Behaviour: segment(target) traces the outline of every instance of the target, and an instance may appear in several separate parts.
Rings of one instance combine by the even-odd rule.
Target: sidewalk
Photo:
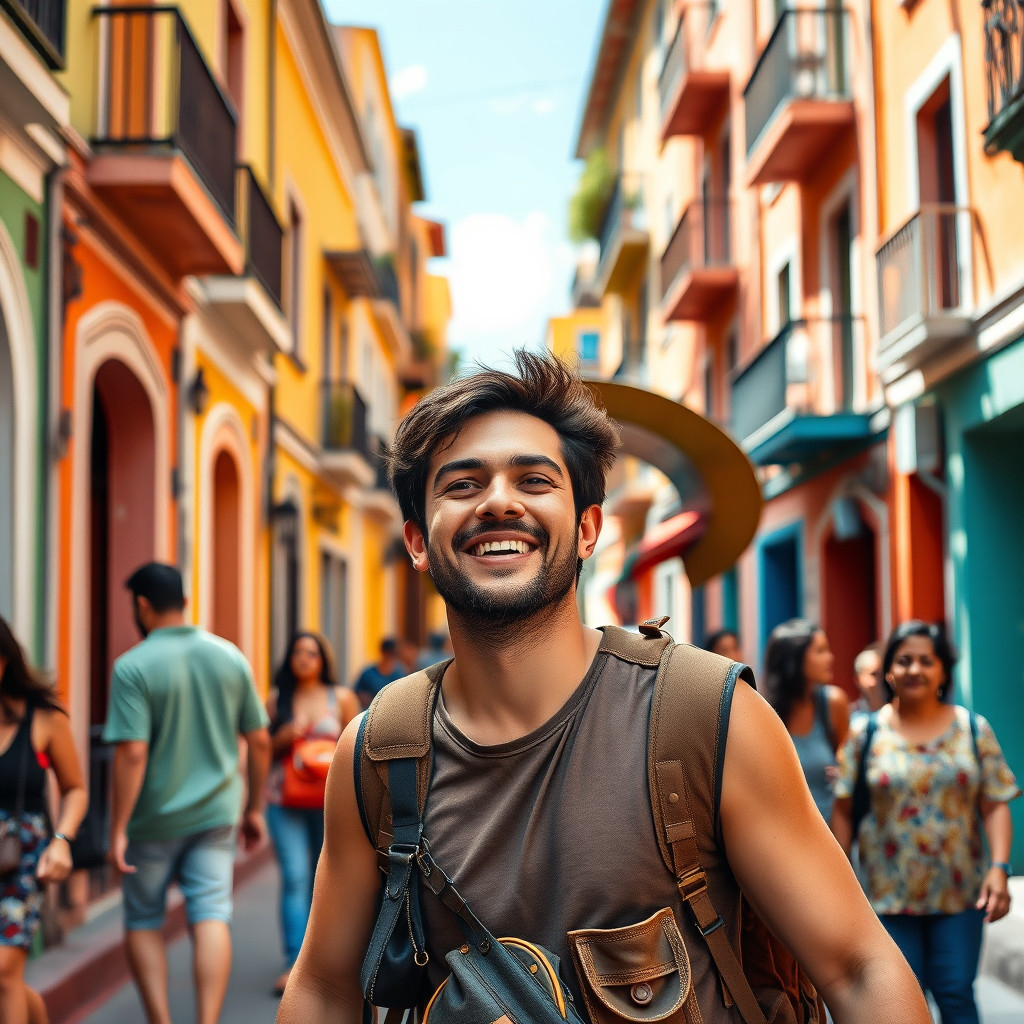
[[[124,953],[120,895],[115,892],[95,917],[69,934],[60,945],[29,962],[26,972],[27,982],[44,996],[52,1024],[75,1024],[110,998],[130,977]],[[276,891],[276,870],[270,845],[266,844],[250,856],[240,851],[235,869],[235,893],[251,878],[267,876],[262,885]],[[176,889],[171,892],[164,932],[168,946],[185,933],[186,925],[182,900]],[[276,934],[276,919],[271,918],[261,926]],[[141,1019],[137,1005],[132,1021]]]
[[[1024,996],[1024,876],[1010,879],[1010,890],[1012,898],[1011,911],[1005,918],[987,927],[981,967],[981,973],[994,977]]]

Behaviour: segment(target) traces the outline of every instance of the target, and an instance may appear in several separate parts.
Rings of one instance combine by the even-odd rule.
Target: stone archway
[[[34,642],[35,604],[37,581],[35,558],[37,547],[35,528],[38,517],[38,378],[35,331],[18,252],[4,225],[0,221],[0,613],[9,620],[18,639],[31,650]]]

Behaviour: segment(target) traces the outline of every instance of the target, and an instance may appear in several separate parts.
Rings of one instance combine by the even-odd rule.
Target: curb
[[[73,1024],[89,1015],[106,1001],[112,993],[131,979],[124,950],[122,920],[119,900],[114,906],[68,934],[63,942],[29,963],[26,972],[26,982],[42,995],[52,1024]],[[268,842],[252,854],[240,853],[235,865],[233,889],[237,890],[274,858],[272,848]],[[187,925],[183,900],[175,889],[170,896],[163,931],[165,943],[170,943],[185,933]]]

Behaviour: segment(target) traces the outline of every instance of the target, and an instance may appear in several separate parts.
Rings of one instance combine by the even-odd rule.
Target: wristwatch
[[[72,842],[71,838],[65,834],[61,832],[54,832],[52,836],[53,839],[59,839],[63,840],[70,846]]]
[[[1012,873],[1012,869],[1010,863],[1006,862],[992,862],[991,867],[1002,869],[1007,876],[1010,877]]]

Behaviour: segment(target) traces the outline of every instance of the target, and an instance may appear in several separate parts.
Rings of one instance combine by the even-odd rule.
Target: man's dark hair
[[[126,588],[136,597],[145,597],[155,613],[161,614],[166,612],[183,610],[185,604],[182,577],[178,569],[170,565],[153,561],[145,564],[136,569],[125,582]]]
[[[805,655],[820,627],[816,622],[802,618],[793,618],[776,626],[770,635],[764,656],[763,695],[782,720],[786,723],[795,703],[807,693],[807,682],[804,673],[804,661]]]
[[[385,455],[389,477],[404,519],[413,521],[426,535],[425,506],[430,460],[442,443],[454,438],[469,420],[481,414],[499,411],[524,412],[548,423],[560,436],[561,453],[569,473],[577,518],[591,505],[601,505],[605,496],[605,480],[620,442],[618,430],[601,405],[594,391],[572,370],[555,357],[518,350],[514,353],[515,373],[486,368],[435,389],[417,403],[398,426],[394,441]]]
[[[382,656],[391,655],[397,653],[398,644],[397,639],[389,637],[382,640],[380,644],[380,652]]]
[[[943,625],[930,623],[919,620],[907,620],[897,625],[887,640],[882,660],[882,683],[891,701],[895,694],[887,679],[899,648],[905,641],[913,637],[923,637],[931,642],[935,656],[942,665],[945,677],[940,699],[948,703],[952,701],[953,693],[953,672],[958,659],[957,651],[947,635]]]

